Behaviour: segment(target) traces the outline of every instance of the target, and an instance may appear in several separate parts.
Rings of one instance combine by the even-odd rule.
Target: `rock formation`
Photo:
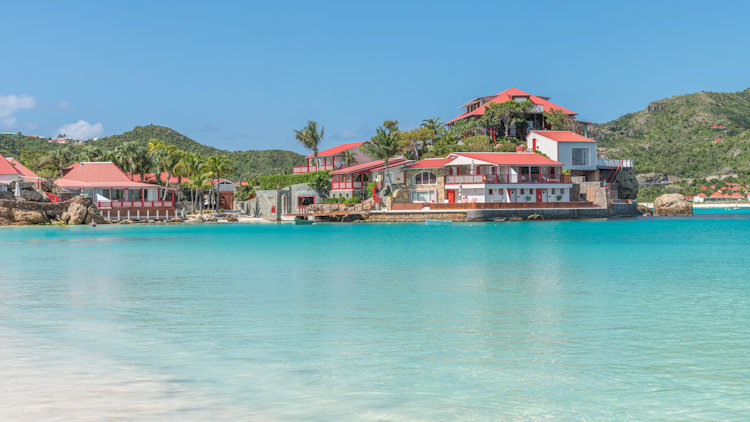
[[[677,194],[667,194],[659,196],[654,202],[653,213],[654,216],[692,216],[693,214],[692,205],[684,199],[683,195]]]
[[[645,205],[639,204],[637,206],[638,211],[644,216],[652,216],[653,214],[653,210]]]
[[[639,183],[632,169],[623,169],[617,178],[617,182],[619,199],[625,199],[634,200],[636,199],[639,187]]]
[[[77,197],[69,201],[62,203],[38,202],[26,200],[0,200],[0,225],[25,225],[50,223],[73,224],[88,224],[93,221],[99,224],[105,224],[109,222],[102,217],[90,198]]]

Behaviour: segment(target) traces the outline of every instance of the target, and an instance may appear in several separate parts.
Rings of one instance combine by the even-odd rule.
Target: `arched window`
[[[414,185],[426,185],[428,184],[433,185],[437,183],[435,174],[430,172],[421,172],[414,176]]]

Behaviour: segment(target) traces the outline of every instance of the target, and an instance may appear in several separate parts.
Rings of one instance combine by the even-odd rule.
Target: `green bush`
[[[293,174],[285,174],[262,176],[259,177],[260,189],[265,190],[275,190],[278,184],[281,189],[294,184],[305,183],[310,183],[315,180],[319,180],[324,174],[327,179],[329,171],[322,171],[320,172],[314,172],[303,174],[291,175]]]

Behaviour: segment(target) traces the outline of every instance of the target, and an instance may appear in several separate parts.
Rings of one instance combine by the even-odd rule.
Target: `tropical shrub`
[[[309,183],[318,174],[325,174],[327,178],[329,171],[322,171],[320,172],[314,172],[303,174],[281,174],[264,176],[260,176],[259,179],[260,189],[265,190],[275,190],[277,187],[282,188],[295,184],[304,183]]]

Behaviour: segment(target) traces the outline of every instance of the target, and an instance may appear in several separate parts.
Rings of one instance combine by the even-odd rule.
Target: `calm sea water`
[[[634,419],[639,420],[748,420],[750,411],[750,214],[734,214],[728,218],[704,213],[693,219],[653,219],[463,224],[441,227],[410,224],[123,226],[10,228],[0,232],[0,420],[283,420],[349,421]]]

